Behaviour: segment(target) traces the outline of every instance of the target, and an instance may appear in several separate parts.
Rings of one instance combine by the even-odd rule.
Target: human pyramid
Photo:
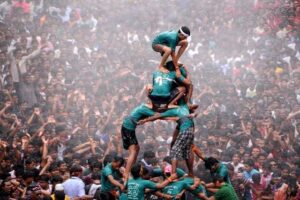
[[[186,160],[186,163],[189,170],[189,175],[193,177],[193,162],[190,153],[194,138],[194,125],[193,118],[197,116],[194,112],[198,105],[191,105],[191,99],[193,88],[188,72],[187,67],[178,63],[179,58],[184,52],[187,47],[188,43],[187,39],[190,35],[190,31],[186,26],[179,28],[179,31],[169,31],[158,34],[153,41],[152,47],[154,51],[161,53],[162,59],[158,69],[153,74],[152,80],[152,85],[147,85],[147,94],[150,101],[146,104],[143,103],[134,109],[131,114],[124,119],[121,131],[124,149],[129,150],[129,157],[126,165],[125,178],[127,181],[132,166],[136,161],[139,151],[139,147],[135,132],[137,126],[158,119],[173,120],[177,122],[176,130],[174,131],[170,154],[172,158],[172,174],[174,174],[177,166],[177,160]],[[165,62],[171,54],[172,61]],[[177,55],[176,52],[176,46],[180,46]]]
[[[136,127],[147,122],[159,119],[168,120],[172,120],[177,122],[177,126],[173,134],[173,139],[171,143],[170,158],[171,156],[171,167],[169,180],[176,179],[177,177],[176,169],[178,160],[185,160],[188,170],[188,177],[194,177],[193,168],[194,153],[203,160],[205,159],[202,151],[193,144],[194,138],[194,123],[193,118],[197,116],[195,112],[198,106],[191,103],[193,88],[187,67],[182,64],[178,64],[178,60],[184,52],[188,45],[187,39],[190,35],[190,29],[184,26],[177,31],[173,31],[163,32],[157,35],[153,40],[152,47],[154,51],[161,53],[162,59],[158,69],[153,74],[152,85],[146,85],[149,102],[141,104],[133,110],[129,116],[125,117],[122,126],[121,131],[123,146],[126,150],[129,150],[129,154],[124,175],[126,183],[128,181],[130,172],[132,172],[132,168],[137,159],[140,148],[135,133]],[[169,56],[173,57],[171,61],[166,62]],[[180,47],[176,54],[176,46]]]

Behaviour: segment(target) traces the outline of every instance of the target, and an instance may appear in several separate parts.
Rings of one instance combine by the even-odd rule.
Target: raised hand
[[[12,106],[10,105],[12,105],[10,101],[6,101],[8,102],[5,102],[5,108],[8,108]]]
[[[48,145],[49,141],[50,140],[45,138],[47,137],[43,136],[42,135],[41,139],[44,145]]]

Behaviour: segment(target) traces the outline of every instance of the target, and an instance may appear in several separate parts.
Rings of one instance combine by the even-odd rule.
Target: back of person
[[[84,190],[84,184],[82,180],[80,178],[76,177],[72,177],[63,183],[64,189],[66,195],[70,196],[71,200],[72,199],[75,197],[79,197],[85,195]]]
[[[144,200],[145,189],[147,188],[151,189],[155,189],[157,188],[155,183],[151,181],[142,179],[143,178],[138,177],[138,178],[129,179],[127,186],[128,190],[127,195],[127,199],[130,200]]]
[[[188,189],[189,185],[186,183],[188,182],[186,182],[182,180],[182,181],[173,182],[168,185],[163,189],[163,193],[168,194],[174,197],[180,193],[185,189]]]
[[[238,198],[233,188],[230,184],[226,183],[216,192],[215,196],[214,194],[216,200],[238,200]]]

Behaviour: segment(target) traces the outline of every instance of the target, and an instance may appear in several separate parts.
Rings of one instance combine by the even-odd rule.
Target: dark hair
[[[42,174],[44,175],[39,176],[38,180],[41,181],[47,182],[48,183],[50,179],[50,177],[46,174]]]
[[[188,27],[184,26],[183,26],[180,28],[184,33],[190,36],[190,29]],[[180,34],[180,30],[178,31]]]
[[[144,158],[154,158],[155,156],[155,152],[154,152],[150,150],[146,151],[145,151],[143,155]]]
[[[64,125],[59,125],[55,127],[55,131],[56,133],[57,134],[66,130],[66,126]]]
[[[58,166],[57,163],[52,163],[49,167],[48,171],[51,172],[55,170],[58,170]]]
[[[24,180],[28,178],[34,178],[35,177],[35,173],[31,170],[27,170],[29,171],[25,171],[22,177],[23,177]]]
[[[72,175],[74,173],[78,172],[82,172],[82,169],[80,165],[73,165],[70,170],[70,174]]]
[[[63,178],[61,177],[62,176],[57,175],[53,176],[51,180],[52,184],[55,183],[62,183],[63,182]]]
[[[113,161],[114,156],[117,156],[111,153],[109,154],[104,157],[103,164],[105,166],[109,163]]]
[[[61,160],[60,160],[56,162],[57,167],[60,167],[60,165],[65,164],[66,164],[66,162]]]
[[[100,172],[96,172],[92,173],[92,174],[91,178],[94,180],[100,180],[101,174]]]
[[[214,174],[212,177],[213,182],[216,183],[218,181],[222,183],[223,181],[224,183],[224,177],[223,177],[218,174]]]
[[[271,170],[271,167],[269,162],[267,161],[268,162],[264,162],[262,166],[264,169]]]
[[[246,160],[244,164],[251,166],[249,167],[254,167],[255,164],[253,160],[252,159],[248,159],[247,162]]]
[[[96,162],[92,163],[92,167],[93,169],[96,168],[100,168],[98,169],[102,170],[103,166],[101,162]]]
[[[36,161],[35,160],[34,158],[29,158],[28,159],[27,158],[25,162],[26,166],[28,164],[30,164]]]
[[[216,158],[212,157],[209,157],[205,159],[205,168],[210,170],[212,166],[216,164],[216,163],[220,163],[219,162]]]
[[[252,175],[252,179],[254,183],[260,183],[261,177],[259,173],[255,173]]]
[[[125,161],[123,157],[117,156],[116,156],[113,158],[113,162],[119,162],[121,167],[123,164],[124,166]]]
[[[131,173],[134,179],[136,179],[140,177],[140,172],[142,165],[140,162],[135,164],[134,164],[131,170]]]
[[[173,61],[171,60],[172,61],[168,61],[165,66],[166,66],[167,69],[171,71],[174,71],[175,67]]]
[[[163,161],[168,163],[171,164],[171,159],[173,159],[169,156],[165,156],[167,157],[164,157]]]

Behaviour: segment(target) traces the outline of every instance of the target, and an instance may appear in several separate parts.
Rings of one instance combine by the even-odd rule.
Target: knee
[[[171,55],[172,49],[168,47],[166,47],[162,50],[164,50],[164,53],[169,55],[170,53]]]
[[[188,41],[186,39],[180,42],[180,46],[185,47],[189,46],[188,45]]]

